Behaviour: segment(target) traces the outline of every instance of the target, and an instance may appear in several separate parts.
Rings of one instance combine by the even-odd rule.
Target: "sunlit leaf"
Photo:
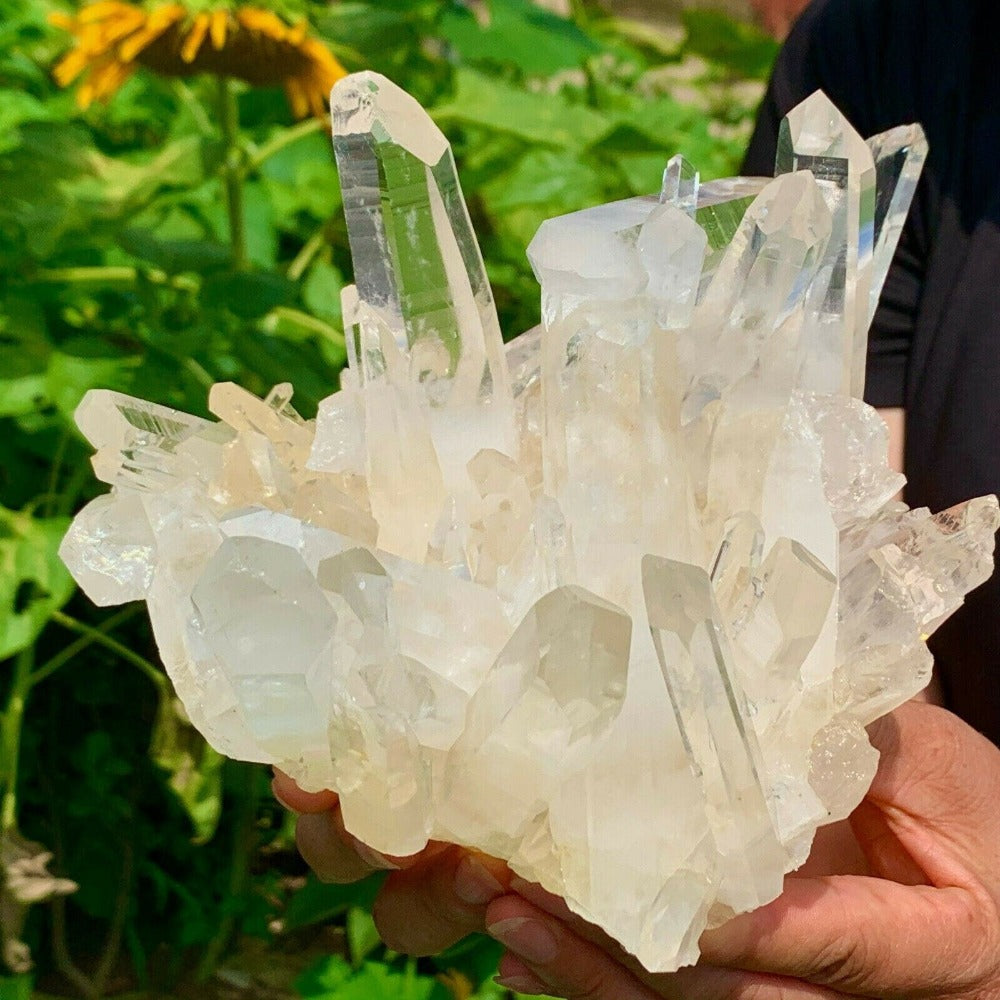
[[[433,110],[434,117],[445,127],[452,122],[475,125],[502,133],[510,133],[530,142],[546,146],[581,149],[599,140],[609,129],[610,123],[603,115],[583,105],[570,103],[559,95],[521,90],[499,80],[460,66],[455,73],[456,87],[454,96],[448,104]]]
[[[558,71],[578,67],[591,55],[599,50],[599,45],[571,20],[561,17],[528,0],[492,0],[479,20],[468,7],[449,5],[442,16],[439,27],[440,35],[453,47],[460,58],[466,61],[509,64],[530,75],[550,75]]]
[[[48,395],[59,411],[70,420],[84,394],[91,388],[107,388],[125,391],[130,387],[131,373],[143,362],[140,356],[115,353],[109,344],[92,337],[80,337],[50,353],[47,377]]]
[[[51,612],[65,604],[75,589],[72,579],[57,554],[58,547],[68,525],[68,518],[36,518],[0,507],[0,661],[29,646],[45,626]]]
[[[704,9],[686,9],[683,14],[683,22],[687,35],[685,49],[726,66],[732,74],[754,79],[766,79],[779,49],[779,44],[750,23],[735,20],[716,10]]]

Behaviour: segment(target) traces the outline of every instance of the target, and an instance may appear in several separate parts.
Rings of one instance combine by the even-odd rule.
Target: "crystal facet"
[[[334,137],[357,281],[342,296],[350,368],[312,421],[297,415],[286,383],[261,400],[230,383],[211,389],[211,422],[113,392],[90,392],[78,408],[78,425],[95,448],[94,469],[112,488],[77,514],[61,552],[85,592],[102,605],[145,598],[162,658],[192,721],[223,754],[279,765],[307,790],[336,789],[347,831],[386,855],[414,854],[433,837],[495,854],[601,927],[653,971],[695,962],[702,930],[777,896],[785,874],[804,862],[817,826],[848,816],[869,787],[878,760],[863,727],[921,689],[931,674],[926,638],[992,570],[997,499],[979,498],[936,516],[895,501],[902,479],[887,468],[885,425],[860,398],[867,329],[927,151],[917,125],[862,141],[821,93],[792,111],[783,129],[776,178],[699,182],[697,171],[679,156],[669,162],[661,192],[547,220],[527,250],[542,289],[543,325],[502,347],[493,301],[446,139],[417,103],[383,78],[367,73],[345,79],[333,92]]]

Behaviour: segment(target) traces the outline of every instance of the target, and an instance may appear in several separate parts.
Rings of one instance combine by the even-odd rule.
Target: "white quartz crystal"
[[[89,392],[78,410],[79,427],[95,447],[94,470],[113,488],[78,514],[61,552],[83,589],[102,605],[146,598],[163,661],[193,721],[222,753],[281,766],[307,790],[336,789],[348,831],[388,855],[416,853],[433,837],[497,855],[609,932],[653,971],[695,962],[701,930],[777,896],[785,874],[804,862],[817,826],[847,816],[866,792],[878,761],[863,727],[920,690],[931,670],[925,638],[991,572],[998,503],[989,496],[935,516],[894,500],[903,480],[887,468],[885,425],[860,399],[868,326],[927,151],[917,125],[863,141],[821,93],[794,110],[783,128],[776,178],[702,182],[682,157],[670,159],[659,196],[606,204],[544,223],[527,251],[542,287],[543,326],[503,346],[493,301],[446,139],[417,104],[383,77],[362,73],[339,82],[332,95],[334,136],[357,282],[343,298],[350,368],[312,421],[293,411],[287,384],[260,400],[230,383],[212,388],[210,422],[112,392]]]

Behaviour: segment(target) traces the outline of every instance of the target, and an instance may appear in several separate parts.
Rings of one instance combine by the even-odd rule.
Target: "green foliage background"
[[[88,387],[109,387],[203,415],[209,385],[231,379],[262,396],[276,381],[294,381],[297,407],[307,418],[336,386],[345,358],[338,293],[352,271],[329,137],[318,122],[292,123],[281,92],[227,85],[238,111],[238,131],[225,135],[215,79],[168,80],[141,70],[109,104],[83,112],[50,79],[51,66],[69,41],[46,17],[72,7],[49,0],[0,0],[0,707],[0,886],[0,915],[9,975],[0,976],[0,1000],[39,995],[295,996],[327,1000],[498,998],[508,995],[490,982],[499,952],[479,939],[420,963],[385,952],[368,916],[375,884],[344,888],[316,883],[294,855],[291,821],[271,798],[264,770],[219,759],[185,723],[161,671],[142,608],[98,609],[77,593],[55,553],[71,514],[100,491],[71,414]],[[617,19],[580,3],[566,20],[523,0],[464,5],[433,0],[340,0],[327,6],[299,0],[295,5],[348,67],[384,71],[426,105],[452,141],[508,337],[538,322],[538,293],[523,252],[543,218],[658,188],[666,156],[681,150],[709,177],[735,173],[775,46],[752,29],[704,12],[662,29]],[[237,183],[244,208],[246,269],[237,269],[223,190]],[[46,871],[41,845],[55,855]]]

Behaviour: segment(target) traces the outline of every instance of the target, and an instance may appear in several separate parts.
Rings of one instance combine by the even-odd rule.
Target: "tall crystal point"
[[[361,310],[373,312],[390,331],[406,361],[403,379],[421,388],[439,453],[458,448],[457,456],[441,455],[447,477],[452,462],[461,467],[483,446],[515,455],[512,396],[502,355],[502,340],[492,293],[459,184],[451,150],[443,134],[414,99],[384,77],[368,72],[350,76],[336,84],[331,96],[335,147]],[[456,444],[453,428],[462,425],[470,431],[464,441]],[[362,378],[370,377],[362,357]]]
[[[845,365],[838,382],[813,387],[822,391],[835,391],[861,398],[863,394],[869,318],[868,309],[872,267],[876,173],[871,150],[827,96],[819,90],[793,109],[782,122],[776,159],[776,174],[809,169],[821,185],[833,218],[833,232],[827,252],[828,283],[817,318],[817,326],[829,325],[842,340]]]
[[[917,123],[897,127],[873,137],[867,141],[875,162],[877,191],[874,218],[874,248],[868,319],[869,326],[874,316],[880,295],[906,220],[928,152],[928,144],[922,127]]]
[[[341,297],[350,366],[313,421],[293,410],[286,382],[260,400],[231,383],[213,387],[208,402],[216,423],[111,392],[90,392],[76,414],[110,490],[79,511],[59,550],[84,591],[102,605],[145,599],[162,660],[190,719],[220,753],[279,766],[307,790],[334,789],[348,833],[386,855],[412,855],[432,839],[495,855],[612,937],[654,973],[696,962],[702,930],[778,895],[786,874],[805,862],[818,826],[848,816],[862,799],[878,764],[864,726],[912,696],[931,676],[926,637],[989,573],[1000,507],[988,496],[935,516],[892,500],[901,482],[887,467],[885,425],[858,394],[866,328],[927,148],[916,126],[861,141],[822,94],[793,110],[783,130],[778,176],[705,182],[681,156],[670,159],[662,191],[545,221],[528,249],[542,292],[542,326],[502,347],[492,298],[445,138],[416,102],[380,76],[360,73],[333,91],[335,142],[357,281]]]

